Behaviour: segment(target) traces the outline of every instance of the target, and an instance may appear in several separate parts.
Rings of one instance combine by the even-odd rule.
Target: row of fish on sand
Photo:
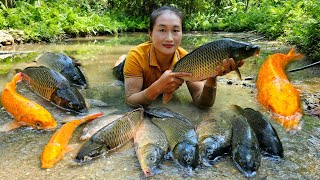
[[[258,111],[248,108],[244,109],[235,105],[229,110],[234,113],[231,118],[223,119],[210,119],[203,121],[198,125],[194,125],[191,120],[186,117],[167,108],[162,107],[148,108],[138,108],[128,112],[123,115],[111,115],[99,117],[99,113],[90,117],[96,118],[96,120],[89,122],[83,130],[80,139],[86,141],[82,146],[73,160],[81,165],[89,162],[94,163],[94,159],[107,155],[118,148],[133,140],[134,142],[134,148],[142,170],[146,177],[152,176],[161,172],[161,162],[168,159],[172,160],[178,165],[176,166],[188,174],[192,173],[194,169],[205,166],[211,166],[224,156],[231,155],[236,168],[246,176],[251,177],[255,175],[259,168],[261,163],[261,154],[277,159],[282,158],[283,154],[282,144],[275,130],[270,123],[267,117],[263,115]],[[61,159],[64,153],[55,149],[61,149],[62,145],[51,139],[41,156],[42,168],[50,168]]]

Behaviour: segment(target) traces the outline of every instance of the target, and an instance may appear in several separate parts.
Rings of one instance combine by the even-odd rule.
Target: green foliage
[[[0,29],[17,29],[24,30],[26,37],[25,41],[46,41],[53,42],[60,41],[67,37],[90,36],[109,34],[114,34],[125,31],[148,31],[149,16],[154,9],[164,5],[170,5],[176,7],[181,10],[184,15],[184,30],[189,31],[232,31],[236,32],[243,31],[254,31],[262,34],[270,39],[274,39],[279,38],[284,41],[295,45],[312,59],[320,58],[320,35],[319,14],[320,9],[318,0],[311,0],[307,1],[293,0],[284,1],[276,0],[191,0],[187,1],[173,0],[163,0],[159,1],[147,0],[73,0],[66,1],[59,0],[15,0],[15,8],[6,8],[2,3],[0,7]]]

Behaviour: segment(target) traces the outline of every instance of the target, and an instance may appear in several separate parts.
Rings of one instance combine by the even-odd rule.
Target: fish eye
[[[155,158],[152,156],[151,157],[150,155],[149,160],[153,162],[155,161]]]
[[[41,127],[41,122],[36,122],[35,125],[37,127]]]
[[[73,104],[70,102],[69,101],[68,106],[71,108],[73,108]]]
[[[246,50],[250,50],[250,46],[246,46]]]

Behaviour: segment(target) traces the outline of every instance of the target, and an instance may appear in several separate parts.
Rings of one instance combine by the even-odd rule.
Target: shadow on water
[[[79,139],[84,124],[75,131],[69,144],[76,144],[76,148],[68,154],[50,170],[44,170],[40,168],[40,156],[44,147],[54,132],[37,131],[26,128],[22,128],[6,133],[0,131],[0,149],[1,179],[58,179],[115,179],[144,179],[133,149],[133,142],[129,143],[115,152],[108,154],[104,157],[83,166],[76,165],[71,161],[83,143]],[[114,63],[121,54],[125,54],[134,46],[149,39],[145,33],[132,33],[130,34],[121,34],[116,37],[99,37],[72,39],[60,44],[27,44],[4,47],[0,50],[7,51],[35,51],[39,53],[47,51],[62,52],[76,58],[81,61],[83,71],[89,83],[89,88],[80,91],[86,99],[98,99],[109,105],[108,107],[91,107],[89,113],[101,111],[108,115],[115,110],[121,113],[126,112],[129,108],[124,101],[124,91],[123,86],[119,85],[112,75],[112,68]],[[151,106],[165,106],[192,119],[195,124],[210,118],[224,118],[226,114],[230,114],[229,105],[234,104],[260,110],[266,114],[259,105],[256,100],[255,78],[262,63],[270,54],[280,52],[286,53],[292,48],[275,41],[268,41],[263,39],[254,42],[262,47],[261,57],[249,58],[240,70],[245,80],[239,82],[234,71],[219,79],[218,90],[215,105],[208,109],[198,109],[191,102],[191,98],[185,85],[176,91],[174,97],[167,105],[163,105],[160,99]],[[255,179],[269,178],[274,179],[313,179],[320,176],[319,162],[320,158],[320,132],[319,119],[306,115],[301,118],[304,122],[303,130],[293,135],[287,133],[277,124],[272,122],[282,140],[285,158],[279,161],[263,158],[261,166]],[[217,162],[213,167],[197,169],[193,176],[186,177],[172,161],[164,161],[162,165],[162,174],[156,175],[153,179],[207,179],[211,178],[226,179],[244,179],[243,175],[238,171],[232,163],[231,158],[227,157]],[[190,33],[184,35],[182,46],[189,51],[202,44],[221,37],[228,37],[244,41],[251,41],[260,37],[249,33],[212,33],[204,34]],[[288,76],[294,85],[303,93],[319,93],[319,74],[304,70]],[[48,109],[61,126],[63,120],[75,116],[56,107],[32,93],[24,85],[19,84],[18,89],[20,93],[39,103]],[[24,61],[16,60],[22,56],[13,56],[0,62],[8,62],[7,70],[0,75],[0,83],[1,87],[12,78],[14,69],[21,68],[31,65],[34,57],[23,57]],[[8,122],[12,119],[2,107],[0,111],[0,125]],[[288,68],[293,68],[300,65],[299,63],[291,63]]]

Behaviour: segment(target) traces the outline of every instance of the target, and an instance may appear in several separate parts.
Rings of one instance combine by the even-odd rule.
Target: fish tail
[[[104,115],[104,113],[102,112],[98,112],[100,113],[96,113],[88,115],[81,119],[83,123],[84,122],[89,122]]]
[[[302,54],[298,53],[295,52],[295,48],[292,48],[288,54],[287,55],[288,61],[290,61],[303,59],[306,57]]]
[[[163,103],[165,104],[169,102],[172,97],[173,93],[164,93],[163,96]]]

